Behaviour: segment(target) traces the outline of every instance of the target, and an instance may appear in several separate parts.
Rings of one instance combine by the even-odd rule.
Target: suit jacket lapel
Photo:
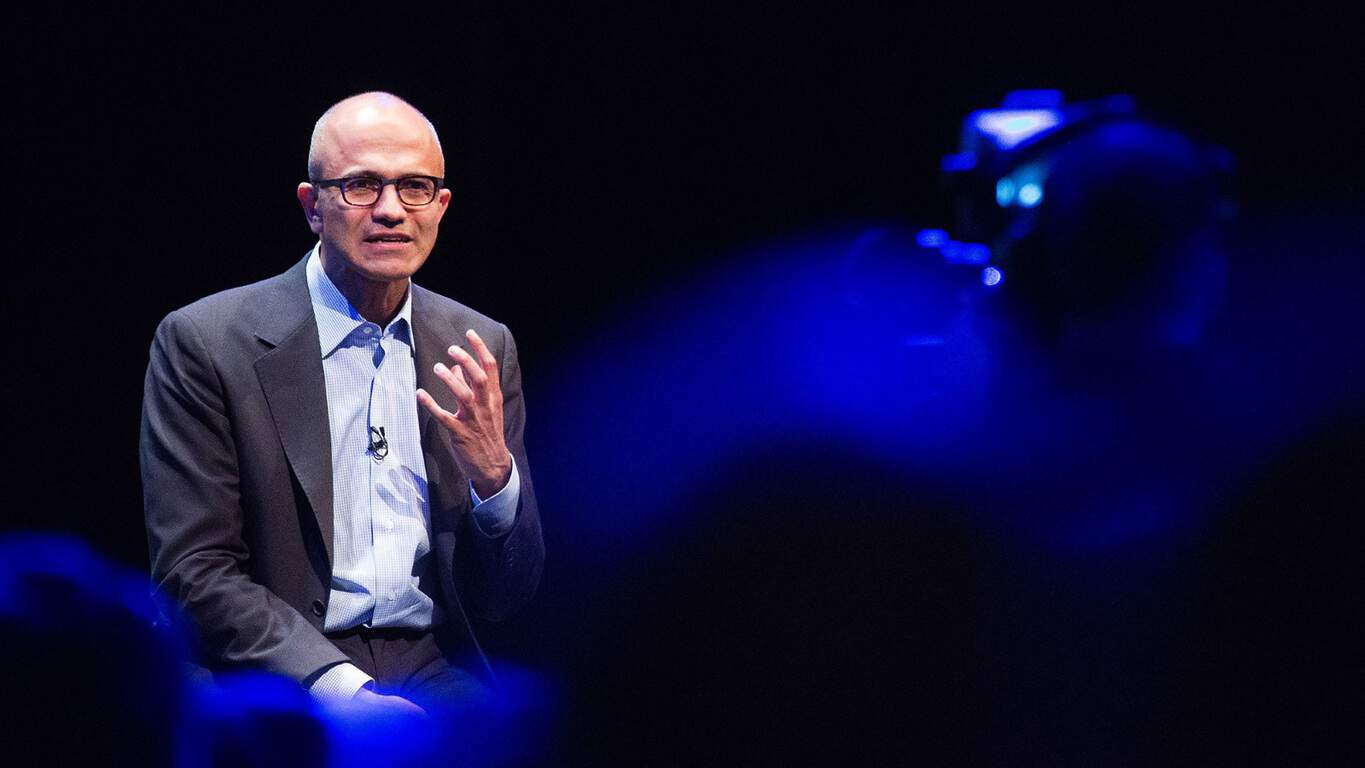
[[[431,545],[437,561],[428,577],[436,577],[445,604],[437,601],[443,614],[449,606],[452,613],[446,614],[457,634],[462,633],[473,646],[478,663],[491,673],[463,609],[453,570],[461,514],[469,509],[468,482],[454,460],[454,451],[448,432],[424,407],[418,404],[420,437],[427,475]],[[413,285],[412,330],[416,353],[416,382],[444,409],[454,412],[459,404],[447,385],[434,374],[433,367],[438,362],[451,363],[446,349],[457,342],[468,349],[453,320],[439,312],[425,291]],[[428,590],[423,584],[424,591],[434,596],[437,592]]]
[[[284,275],[277,295],[262,303],[256,336],[272,348],[256,360],[255,368],[282,442],[286,456],[316,516],[329,564],[333,557],[333,488],[331,444],[325,380],[322,366],[319,338],[306,281],[305,259]]]
[[[439,324],[431,310],[423,290],[413,285],[412,322],[416,353],[416,381],[418,386],[428,392],[442,408],[452,412],[457,411],[458,403],[448,386],[436,376],[433,370],[434,364],[441,361],[450,366],[451,360],[446,351],[451,344],[458,343],[467,346],[463,339],[449,337],[454,333],[453,326]],[[453,448],[444,429],[424,407],[418,405],[419,429],[426,467],[433,527],[450,525],[450,521],[438,521],[437,512],[448,508],[447,501],[457,501],[465,497],[455,496],[448,500],[442,495],[445,489],[463,488],[465,482],[453,460]]]

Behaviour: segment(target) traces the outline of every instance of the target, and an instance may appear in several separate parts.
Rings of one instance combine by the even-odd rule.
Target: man
[[[540,578],[544,545],[523,443],[524,411],[515,345],[505,326],[410,282],[429,254],[452,193],[443,186],[444,160],[435,129],[417,109],[388,93],[365,93],[336,103],[317,122],[309,149],[308,179],[296,194],[318,243],[305,259],[280,276],[205,298],[166,316],[156,332],[146,379],[141,440],[145,511],[154,582],[183,607],[211,668],[260,668],[296,679],[322,701],[359,699],[401,709],[477,698],[489,671],[469,621],[504,619],[530,598]]]

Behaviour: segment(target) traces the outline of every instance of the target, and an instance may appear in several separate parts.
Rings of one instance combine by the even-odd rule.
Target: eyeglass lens
[[[381,179],[369,177],[361,177],[348,180],[342,185],[343,196],[347,202],[353,205],[371,205],[379,199],[384,183]],[[395,184],[399,198],[404,203],[410,205],[424,205],[430,203],[435,197],[436,185],[430,178],[410,177],[396,180]]]

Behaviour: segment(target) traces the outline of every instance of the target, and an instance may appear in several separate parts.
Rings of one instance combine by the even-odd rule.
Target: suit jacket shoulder
[[[412,290],[414,322],[419,317],[433,326],[433,330],[437,327],[450,327],[458,329],[457,336],[449,343],[457,343],[463,339],[464,330],[472,328],[490,345],[501,338],[506,329],[504,324],[462,303],[413,283]]]
[[[280,343],[284,337],[298,330],[301,324],[312,319],[311,302],[307,284],[305,257],[285,272],[257,282],[224,290],[202,298],[169,313],[168,317],[180,317],[192,322],[207,344],[221,343],[250,330],[272,345]]]

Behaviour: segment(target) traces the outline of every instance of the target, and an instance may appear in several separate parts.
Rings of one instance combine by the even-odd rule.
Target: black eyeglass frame
[[[406,206],[419,207],[432,204],[439,195],[440,190],[444,188],[444,178],[419,174],[412,174],[394,178],[384,178],[374,175],[360,174],[352,176],[331,179],[313,180],[309,181],[315,186],[322,187],[338,187],[344,203],[356,207],[372,207],[377,204],[383,193],[383,188],[391,184],[395,186],[400,202]],[[425,179],[434,183],[434,189],[430,200],[423,203],[411,203],[403,200],[401,188],[398,183],[410,179]],[[380,182],[380,188],[375,200],[367,204],[360,204],[354,203],[347,197],[346,190],[347,183],[360,180],[374,180]]]

